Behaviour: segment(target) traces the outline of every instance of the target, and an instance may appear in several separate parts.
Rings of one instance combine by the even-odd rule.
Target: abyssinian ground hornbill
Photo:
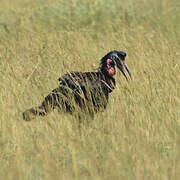
[[[47,96],[45,98],[41,105],[37,107],[26,110],[23,114],[23,119],[28,121],[38,116],[45,116],[54,109],[58,109],[61,113],[62,111],[67,112],[73,114],[77,112],[80,112],[84,114],[88,114],[93,116],[95,112],[105,109],[107,105],[109,97],[109,92],[110,94],[115,87],[117,85],[113,76],[117,73],[116,72],[115,66],[122,72],[127,81],[128,79],[125,73],[125,69],[131,78],[131,74],[129,69],[125,62],[126,53],[122,51],[118,51],[114,50],[105,55],[101,60],[99,69],[95,72],[71,72],[62,76],[58,79],[60,83],[59,87],[55,89]]]

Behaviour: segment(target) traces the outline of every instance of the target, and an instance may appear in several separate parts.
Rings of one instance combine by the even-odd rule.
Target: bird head
[[[122,73],[128,82],[128,79],[126,75],[125,70],[127,71],[131,79],[131,73],[125,61],[126,53],[122,51],[119,51],[115,50],[113,51],[112,51],[105,55],[101,60],[101,64],[100,69],[103,74],[107,75],[112,77],[113,76],[116,74],[116,65],[117,67]]]

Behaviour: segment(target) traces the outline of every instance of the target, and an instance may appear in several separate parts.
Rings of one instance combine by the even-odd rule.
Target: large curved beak
[[[126,76],[125,69],[128,73],[131,80],[131,73],[128,66],[125,61],[126,60],[121,60],[119,57],[117,61],[116,59],[116,63],[118,68],[122,73],[128,82],[127,74]]]

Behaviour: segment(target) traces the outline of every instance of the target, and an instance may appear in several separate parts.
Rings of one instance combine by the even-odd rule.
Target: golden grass
[[[180,15],[179,0],[170,1],[140,0],[134,3],[129,0],[123,1],[109,0],[110,5],[102,0],[94,0],[90,3],[80,0],[72,0],[68,2],[55,0],[39,1],[5,0],[1,2],[0,13],[0,95],[0,179],[6,179],[112,179],[178,179],[180,175],[180,66],[179,60],[180,56],[180,27],[178,22]],[[127,52],[127,62],[132,72],[133,80],[128,84],[119,72],[116,76],[117,88],[112,93],[108,107],[105,111],[96,115],[94,121],[88,126],[83,126],[79,132],[76,119],[69,115],[63,114],[59,115],[56,111],[43,118],[38,118],[30,122],[22,121],[22,113],[25,109],[38,105],[50,91],[58,86],[57,78],[68,71],[88,71],[95,70],[99,63],[99,59],[109,51],[115,49]],[[61,4],[68,11],[65,15],[61,8]],[[64,24],[57,25],[60,19]],[[109,9],[110,14],[106,13]],[[73,12],[71,16],[69,11]],[[83,15],[87,12],[87,16]],[[64,22],[68,19],[68,23]]]

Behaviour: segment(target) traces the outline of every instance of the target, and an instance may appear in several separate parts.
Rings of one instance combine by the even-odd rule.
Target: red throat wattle
[[[107,66],[108,72],[110,76],[114,76],[116,73],[115,67],[111,66],[112,59],[111,61],[111,59],[107,59]]]

